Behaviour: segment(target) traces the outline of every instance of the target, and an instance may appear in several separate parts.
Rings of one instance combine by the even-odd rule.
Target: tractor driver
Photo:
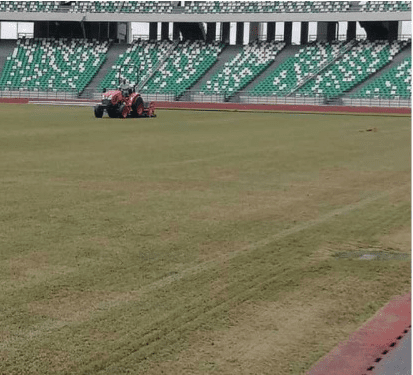
[[[130,85],[128,84],[127,83],[126,79],[123,79],[119,89],[124,97],[128,97],[130,93]]]

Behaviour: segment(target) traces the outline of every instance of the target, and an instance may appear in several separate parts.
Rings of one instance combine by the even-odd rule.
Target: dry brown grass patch
[[[32,314],[45,316],[63,321],[85,321],[89,319],[92,312],[98,310],[104,310],[114,306],[120,303],[137,300],[139,299],[137,292],[117,292],[95,291],[75,291],[61,290],[60,292],[46,299],[29,303],[28,308]]]
[[[410,253],[411,251],[411,228],[406,226],[402,227],[396,228],[388,234],[384,235],[380,237],[380,241],[383,247],[389,249],[396,250],[397,252]]]

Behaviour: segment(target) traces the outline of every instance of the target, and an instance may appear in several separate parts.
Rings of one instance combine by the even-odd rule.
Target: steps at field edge
[[[222,69],[225,63],[233,59],[236,55],[242,51],[242,46],[234,45],[227,45],[218,56],[218,58],[216,62],[189,90],[194,91],[199,91],[204,84],[213,77],[216,73]]]
[[[8,56],[10,56],[13,52],[13,51],[16,46],[16,40],[0,40],[0,77],[2,72],[3,68]]]
[[[411,56],[411,44],[410,44],[394,57],[392,61],[387,65],[383,67],[383,68],[376,72],[364,81],[357,85],[347,92],[345,94],[343,97],[348,97],[352,94],[363,88],[365,86],[369,84],[377,78],[396,66],[400,63],[406,58],[410,56]]]
[[[251,82],[245,87],[244,87],[242,91],[250,91],[257,85],[263,81],[282,63],[287,59],[294,56],[299,50],[305,46],[299,45],[289,45],[284,48],[281,52],[277,54],[274,61],[259,75]],[[239,102],[240,93],[236,93],[230,100],[230,102]]]
[[[106,75],[112,68],[120,54],[124,53],[129,46],[129,44],[112,44],[109,49],[107,53],[107,58],[96,75],[82,93],[80,97],[86,97],[90,95],[90,93],[96,91],[97,87],[103,80]]]

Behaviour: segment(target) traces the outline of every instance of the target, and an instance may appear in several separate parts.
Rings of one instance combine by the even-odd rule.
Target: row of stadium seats
[[[105,60],[109,46],[109,42],[88,41],[81,39],[19,39],[13,53],[7,59],[0,78],[0,89],[19,87],[42,90],[72,91],[71,90],[81,91],[86,87],[96,74]]]
[[[164,93],[173,92],[178,96],[196,83],[217,60],[219,54],[224,47],[223,43],[217,42],[207,43],[203,41],[187,41],[178,44],[174,50],[168,58],[150,79],[144,87],[143,90],[149,93]]]
[[[411,69],[411,57],[408,57],[400,63],[361,89],[352,94],[351,97],[356,98],[384,98],[407,99],[411,97],[411,78],[412,74]]]
[[[273,13],[282,13],[286,12],[293,13],[299,13],[303,12],[307,13],[334,12],[342,12],[347,11],[350,7],[350,1],[344,1],[339,2],[335,1],[300,1],[296,2],[282,1],[248,1],[250,2],[238,1],[225,2],[219,1],[193,1],[185,6],[185,12],[190,13]]]
[[[337,97],[348,91],[356,85],[362,82],[391,61],[397,53],[398,53],[407,45],[407,41],[376,41],[372,42],[368,41],[360,41],[351,49],[320,74],[315,77],[301,87],[296,93],[311,97],[320,95],[331,97]]]
[[[298,86],[303,80],[312,75],[315,70],[327,62],[339,56],[344,46],[344,42],[334,42],[330,43],[324,42],[316,42],[301,48],[294,56],[287,59],[282,63],[276,67],[274,71],[264,80],[257,85],[253,90],[254,95],[261,96],[280,95],[284,95],[290,92]]]
[[[273,62],[276,56],[284,47],[286,43],[280,42],[261,42],[255,41],[245,46],[241,52],[230,61],[225,63],[224,67],[219,71],[204,85],[200,88],[202,93],[208,95],[220,93],[226,93],[225,96],[230,97],[241,90]]]
[[[357,4],[359,2],[342,1],[246,1],[193,1],[184,6],[183,12],[188,13],[281,13],[287,12],[298,13],[302,12],[307,13],[340,12],[344,12],[349,10],[353,4]],[[76,13],[100,13],[104,12],[111,13],[171,13],[175,8],[175,2],[171,1],[73,1],[69,7],[69,12]],[[62,8],[60,2],[48,1],[0,1],[0,12],[59,12]],[[411,5],[410,1],[367,1],[365,2],[360,2],[361,6],[358,11],[365,12],[388,12],[411,11]]]
[[[74,2],[68,12],[81,13],[171,13],[173,8],[172,2],[168,1],[97,1],[85,1],[83,2]]]
[[[137,41],[127,48],[126,52],[119,56],[117,60],[98,87],[101,91],[103,88],[110,89],[116,89],[119,85],[119,79],[125,79],[132,85],[134,85],[143,78],[143,73],[145,73],[153,70],[161,58],[166,54],[168,49],[172,47],[172,42],[164,40],[166,41]]]
[[[362,6],[360,10],[363,12],[394,12],[407,11],[411,11],[411,1],[367,1],[365,2],[361,2]]]

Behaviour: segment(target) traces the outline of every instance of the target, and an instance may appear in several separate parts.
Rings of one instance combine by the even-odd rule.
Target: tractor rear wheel
[[[96,118],[101,118],[103,117],[104,109],[99,105],[98,105],[94,107],[94,113]]]
[[[137,97],[133,104],[132,109],[133,113],[138,117],[142,116],[144,111],[144,105],[142,97],[138,96],[140,97]]]

